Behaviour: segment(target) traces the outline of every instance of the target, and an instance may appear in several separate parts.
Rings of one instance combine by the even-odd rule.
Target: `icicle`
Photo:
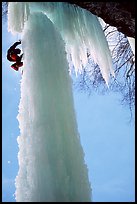
[[[66,51],[70,50],[71,57],[75,70],[76,74],[81,73],[83,67],[87,66],[88,61],[87,56],[87,48],[90,52],[90,53],[94,60],[99,66],[101,70],[102,76],[108,85],[110,74],[114,76],[114,72],[112,66],[112,61],[108,45],[103,31],[99,21],[97,17],[86,10],[74,6],[63,2],[29,2],[29,6],[25,6],[30,8],[30,12],[41,12],[45,13],[48,17],[54,24],[58,30],[61,34],[66,44]],[[9,23],[12,26],[8,29],[17,32],[21,32],[23,28],[25,19],[24,16],[24,9],[23,5],[28,4],[28,2],[16,2],[15,7],[11,8],[11,12],[14,9],[14,12],[10,13],[16,13],[16,18],[18,18],[17,23],[13,16],[9,16]],[[29,14],[28,10],[25,15],[27,18]],[[12,23],[10,20],[12,18]]]
[[[48,4],[41,4],[46,8],[41,10],[44,10],[46,15],[48,16],[58,29],[62,36],[66,44],[66,48],[67,52],[69,50],[72,57],[72,61],[75,68],[75,70],[76,74],[81,73],[82,67],[87,65],[88,61],[87,56],[87,48],[90,52],[91,56],[93,56],[94,61],[98,64],[101,70],[102,75],[108,85],[110,74],[114,75],[115,77],[114,72],[112,66],[112,61],[110,51],[103,31],[99,21],[97,17],[89,12],[85,10],[63,2],[58,2],[53,4],[48,2]]]
[[[12,34],[21,33],[24,27],[24,23],[28,20],[28,17],[30,13],[29,6],[28,2],[9,2],[8,5],[8,31],[12,33]]]

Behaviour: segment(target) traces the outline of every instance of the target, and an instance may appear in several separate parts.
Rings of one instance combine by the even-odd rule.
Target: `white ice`
[[[46,14],[48,18],[52,21],[60,33],[65,42],[67,55],[71,54],[71,59],[75,69],[76,74],[82,73],[83,66],[87,66],[88,62],[87,53],[87,48],[90,53],[95,63],[99,65],[102,75],[107,85],[109,84],[109,80],[111,75],[115,77],[112,65],[112,61],[110,51],[103,31],[100,23],[97,17],[86,10],[68,4],[64,2],[18,2],[15,6],[11,6],[11,11],[19,10],[16,12],[19,17],[17,20],[12,17],[9,18],[9,30],[12,30],[12,32],[22,32],[23,27],[24,23],[28,18],[29,14],[32,12],[42,12]],[[70,66],[70,72],[73,66]],[[21,19],[24,15],[24,20]],[[70,57],[68,56],[68,61]],[[21,5],[19,9],[19,5]],[[68,63],[71,64],[71,62]]]
[[[24,61],[23,74],[21,82],[21,95],[18,118],[20,131],[20,136],[18,137],[19,151],[18,157],[19,165],[19,171],[16,180],[16,190],[15,194],[17,202],[82,202],[91,201],[91,193],[90,184],[88,178],[88,174],[87,167],[84,161],[84,154],[80,142],[75,115],[70,75],[68,71],[68,63],[66,58],[65,47],[63,40],[51,21],[42,13],[33,13],[29,18],[24,27],[22,37],[22,47],[24,54]]]

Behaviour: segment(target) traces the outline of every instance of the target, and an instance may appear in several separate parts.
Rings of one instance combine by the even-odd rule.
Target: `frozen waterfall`
[[[46,201],[59,202],[63,201],[67,202],[74,201],[90,201],[90,185],[88,179],[87,167],[84,162],[84,156],[79,137],[77,127],[73,105],[73,99],[72,95],[71,84],[63,41],[51,22],[45,15],[37,13],[30,16],[29,20],[26,24],[23,35],[22,40],[24,55],[24,70],[21,82],[21,98],[19,108],[18,121],[19,119],[20,136],[18,137],[19,149],[19,153],[18,157],[19,163],[19,171],[16,180],[16,198],[17,202],[39,202]]]
[[[19,151],[18,155],[19,169],[16,179],[16,190],[15,194],[17,202],[78,202],[91,202],[91,188],[88,177],[88,171],[84,159],[84,153],[80,141],[77,125],[74,107],[71,80],[69,73],[69,68],[68,55],[71,55],[71,59],[77,74],[81,71],[82,67],[87,64],[87,50],[90,52],[94,59],[99,65],[103,76],[107,84],[108,84],[110,74],[114,75],[109,49],[102,29],[97,17],[82,9],[67,5],[62,2],[10,2],[8,10],[8,28],[13,34],[22,33],[22,47],[24,54],[24,58],[23,75],[21,81],[21,97],[19,107],[19,112],[17,117],[19,122],[20,134],[18,137]]]

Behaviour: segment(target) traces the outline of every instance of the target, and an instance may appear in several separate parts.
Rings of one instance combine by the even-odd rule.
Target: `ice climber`
[[[19,57],[19,55],[21,52],[22,51],[18,48],[15,47],[20,44],[21,44],[21,40],[18,40],[20,41],[16,42],[8,49],[7,54],[7,59],[12,62],[17,62],[13,64],[12,63],[11,68],[12,68],[17,71],[19,70],[19,67],[23,66],[23,62],[21,62],[21,60],[23,55],[22,53]]]

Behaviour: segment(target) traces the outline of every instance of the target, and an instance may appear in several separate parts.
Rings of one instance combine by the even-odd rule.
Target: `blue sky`
[[[134,120],[129,124],[130,116],[130,112],[128,108],[120,105],[120,95],[112,93],[104,95],[100,95],[94,94],[89,97],[86,95],[74,90],[74,97],[75,107],[79,131],[83,148],[85,153],[85,160],[88,166],[90,179],[93,192],[93,201],[126,202],[133,202],[135,197],[134,186],[134,143],[135,145],[134,136]],[[6,60],[6,51],[15,41],[19,39],[19,36],[13,36],[7,32],[6,22],[2,28],[2,103],[2,192],[3,202],[13,202],[14,200],[13,194],[15,191],[14,180],[18,171],[18,165],[17,156],[18,152],[17,137],[19,134],[18,122],[16,118],[18,113],[18,108],[20,97],[20,80],[21,78],[20,73],[16,72],[10,68],[11,63]]]

